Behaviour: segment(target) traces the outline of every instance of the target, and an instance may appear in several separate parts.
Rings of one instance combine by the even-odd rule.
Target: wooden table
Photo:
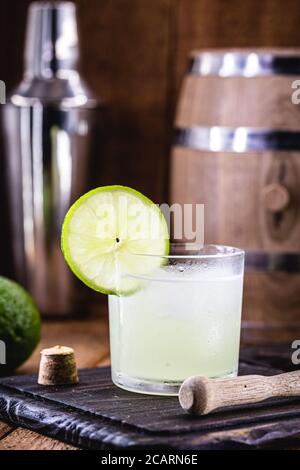
[[[49,347],[59,344],[67,345],[74,348],[76,355],[77,363],[79,368],[109,365],[108,325],[106,316],[104,314],[99,318],[90,318],[85,320],[57,321],[43,321],[42,339],[40,344],[32,356],[17,372],[21,374],[32,374],[37,373],[39,361],[39,352],[42,348]],[[36,433],[20,427],[14,427],[0,421],[0,450],[79,450],[79,449],[65,443]],[[281,441],[279,448],[284,449],[292,448],[295,449],[300,449],[300,435],[294,435],[292,439]],[[247,432],[247,428],[237,430],[238,433],[243,432]],[[277,448],[278,444],[275,443],[268,448]]]
[[[102,318],[92,318],[85,320],[81,320],[47,321],[43,323],[41,342],[32,356],[17,372],[31,374],[37,373],[39,362],[39,351],[44,348],[53,346],[57,344],[67,345],[75,349],[77,364],[79,368],[105,365],[109,364],[108,326],[106,316],[102,316]],[[0,450],[79,450],[74,447],[67,444],[19,427],[17,428],[12,427],[0,421]]]

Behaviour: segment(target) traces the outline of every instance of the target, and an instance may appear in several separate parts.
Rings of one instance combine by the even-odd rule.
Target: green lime
[[[0,374],[5,374],[13,370],[23,363],[31,354],[37,345],[40,339],[40,316],[29,294],[18,284],[4,277],[0,277],[0,337],[1,345],[0,366]],[[5,364],[1,364],[2,360],[3,351],[4,349],[6,354]]]
[[[107,294],[128,294],[136,290],[141,281],[136,276],[153,270],[163,263],[162,257],[169,253],[169,235],[166,221],[160,209],[150,200],[137,191],[127,187],[115,185],[98,188],[89,192],[76,201],[67,214],[64,221],[62,231],[62,249],[66,260],[75,275],[91,288],[97,291]],[[131,277],[120,275],[125,272],[130,273]],[[142,257],[136,255],[155,255]]]

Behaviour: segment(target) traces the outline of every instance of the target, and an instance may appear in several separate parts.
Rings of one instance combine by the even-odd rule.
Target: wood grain
[[[110,107],[110,113],[107,119],[107,130],[108,146],[104,156],[98,147],[94,153],[94,159],[97,163],[96,185],[115,184],[125,184],[136,188],[158,203],[165,202],[167,198],[169,141],[172,130],[170,114],[170,101],[169,90],[172,86],[169,68],[171,54],[173,50],[171,22],[172,24],[174,0],[154,0],[150,1],[130,0],[76,0],[82,52],[82,73],[88,83],[98,97],[107,101]],[[6,82],[8,92],[20,81],[23,67],[23,54],[27,8],[31,0],[1,0],[0,5],[0,51],[1,63],[0,78]],[[8,250],[10,246],[10,235],[1,231],[0,261],[0,274],[13,275]],[[4,174],[0,172],[0,189],[4,185]],[[4,151],[0,149],[0,160],[3,160]],[[0,206],[5,201],[0,194]],[[8,245],[7,249],[1,250],[4,245]]]
[[[42,338],[41,342],[30,359],[17,371],[21,374],[37,373],[40,360],[40,353],[41,349],[52,347],[58,344],[70,347],[74,349],[76,361],[78,368],[89,367],[95,366],[103,361],[107,359],[109,353],[108,338],[108,324],[105,316],[100,318],[93,318],[86,320],[44,321],[42,328]]]
[[[181,79],[185,70],[187,56],[191,50],[200,48],[223,47],[288,46],[300,46],[298,30],[300,15],[297,0],[260,1],[256,0],[232,0],[229,8],[220,0],[154,0],[150,2],[135,0],[107,0],[100,2],[96,0],[76,0],[82,48],[82,71],[97,95],[107,98],[112,107],[112,154],[104,173],[106,182],[121,182],[135,186],[159,202],[167,197],[168,147],[172,122],[172,116]],[[1,76],[10,90],[21,78],[26,13],[30,0],[2,0],[0,7],[0,34]],[[282,11],[286,18],[282,22]]]
[[[14,430],[14,428],[5,423],[0,421],[0,440],[3,439],[3,438]]]
[[[2,439],[0,441],[0,450],[12,450],[10,451],[19,450],[61,450],[79,450],[76,448],[68,444],[62,442],[36,433],[22,428],[18,428]]]
[[[0,451],[3,450],[76,450],[78,449],[61,441],[44,436],[38,434],[26,429],[18,428],[16,429],[12,426],[0,421]]]
[[[76,0],[82,49],[82,72],[98,96],[106,98],[111,106],[111,142],[110,157],[100,162],[102,184],[119,183],[129,184],[141,190],[158,202],[166,201],[168,192],[168,162],[170,138],[174,110],[180,83],[186,68],[187,57],[192,49],[219,47],[300,46],[300,38],[298,32],[300,13],[297,0],[260,1],[256,0],[232,0],[229,9],[222,0],[154,0],[150,2],[135,0],[107,0],[100,2],[96,0]],[[26,12],[30,0],[2,0],[0,6],[0,35],[1,79],[6,80],[8,91],[21,79]],[[275,127],[279,120],[285,122],[286,113],[298,113],[298,107],[294,106],[283,112],[273,112],[260,118],[269,118]],[[254,115],[243,108],[236,107],[230,115],[233,121],[242,118],[249,123]],[[9,234],[1,244],[8,247],[2,253],[4,260],[0,266],[0,272],[9,273]],[[278,78],[270,78],[273,88],[277,86]],[[249,101],[249,106],[255,106],[256,99]],[[236,106],[233,102],[228,104],[230,108]],[[282,22],[282,11],[286,18]]]
[[[167,169],[168,160],[167,143],[169,129],[166,125],[169,79],[167,67],[171,50],[169,20],[173,2],[169,0],[157,0],[142,2],[138,0],[108,0],[101,2],[97,0],[77,0],[78,14],[82,43],[82,69],[90,84],[97,94],[106,97],[111,107],[111,152],[107,179],[107,183],[119,183],[133,186],[158,202],[164,201],[166,197]]]
[[[271,398],[280,397],[300,397],[300,371],[295,371],[269,377],[258,375],[248,375],[231,378],[219,379],[211,379],[201,376],[190,377],[182,383],[179,393],[179,400],[181,405],[184,410],[192,414],[201,415],[205,415],[212,412],[229,407],[239,406],[240,407],[246,404],[261,402]]]
[[[198,49],[245,47],[295,47],[300,46],[299,28],[300,14],[298,0],[263,0],[245,0],[241,2],[237,0],[230,0],[230,6],[222,0],[178,0],[177,35],[176,57],[174,67],[175,73],[174,80],[176,84],[175,88],[178,92],[186,67],[187,57],[191,50]],[[284,13],[284,21],[281,20]]]
[[[299,130],[300,107],[292,103],[291,98],[292,90],[291,86],[296,76],[282,75],[251,77],[235,77],[201,76],[192,74],[186,76],[182,84],[178,105],[176,120],[176,125],[186,127],[193,126],[205,126],[209,127],[216,126],[238,127],[240,126],[274,129]],[[265,49],[265,53],[270,53],[270,49]],[[240,49],[232,49],[233,53]],[[248,49],[244,51],[252,52]],[[298,48],[298,58],[300,53]]]
[[[59,343],[71,345],[74,349],[76,354],[77,363],[79,367],[86,367],[96,365],[105,365],[109,362],[108,329],[106,317],[94,318],[83,321],[44,321],[42,332],[42,339],[33,356],[17,371],[21,374],[28,373],[37,373],[40,357],[40,349]],[[7,424],[0,421],[0,450],[74,450],[75,448],[55,439],[49,438],[25,429],[18,428],[17,430]]]
[[[180,83],[184,73],[188,54],[192,49],[219,47],[300,46],[300,39],[298,31],[300,13],[297,0],[260,1],[256,0],[232,0],[229,9],[223,0],[156,0],[142,2],[138,0],[88,0],[76,0],[82,48],[82,72],[98,96],[106,98],[111,105],[111,156],[102,165],[103,183],[122,183],[131,185],[141,190],[158,202],[166,201],[168,191],[168,160],[170,137],[174,110]],[[21,79],[26,13],[30,0],[2,0],[0,6],[0,35],[1,79],[5,80],[9,91]],[[9,258],[3,253],[6,265],[0,267],[3,273],[9,272]],[[270,116],[276,122],[278,114],[274,113]],[[10,240],[7,234],[6,243]]]
[[[91,449],[134,446],[138,448],[152,448],[157,445],[164,448],[183,449],[214,448],[220,445],[226,447],[231,442],[237,446],[248,445],[253,446],[274,441],[274,436],[282,438],[298,434],[300,429],[300,413],[299,402],[295,401],[265,404],[253,407],[214,414],[196,419],[181,413],[178,400],[169,396],[165,398],[135,394],[117,388],[111,384],[109,369],[90,369],[81,372],[81,382],[76,387],[41,387],[36,384],[36,377],[20,377],[2,379],[0,385],[2,398],[0,414],[4,417],[9,415],[11,420],[29,427],[34,431],[41,430],[48,435],[63,439],[72,444]],[[252,348],[248,353],[249,363],[241,362],[241,372],[269,374],[276,373],[267,363],[251,360],[258,350]],[[240,434],[238,428],[247,426],[248,431],[244,435]],[[269,355],[275,350],[264,348],[265,355]],[[218,431],[221,439],[216,443],[214,434]],[[287,344],[283,349],[285,355],[290,348]]]

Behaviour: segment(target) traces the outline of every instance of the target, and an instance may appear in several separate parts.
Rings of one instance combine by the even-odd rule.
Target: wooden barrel
[[[243,318],[243,336],[246,341],[280,341],[300,338],[300,106],[292,103],[292,93],[297,99],[297,80],[300,76],[300,50],[283,49],[273,50],[260,49],[256,50],[220,50],[195,52],[191,54],[187,73],[184,78],[177,110],[171,166],[171,203],[205,203],[205,242],[238,246],[246,249],[246,267]]]

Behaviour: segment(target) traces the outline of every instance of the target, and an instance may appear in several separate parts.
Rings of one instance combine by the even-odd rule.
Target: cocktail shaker
[[[25,70],[23,81],[12,93],[4,110],[4,131],[6,143],[6,157],[7,185],[13,249],[13,261],[15,278],[30,291],[42,313],[49,315],[69,315],[81,309],[82,291],[67,267],[62,256],[60,245],[61,226],[65,215],[72,202],[90,188],[90,180],[92,169],[91,146],[97,113],[100,107],[81,78],[78,69],[79,52],[75,5],[70,2],[36,2],[29,7],[25,53]]]

